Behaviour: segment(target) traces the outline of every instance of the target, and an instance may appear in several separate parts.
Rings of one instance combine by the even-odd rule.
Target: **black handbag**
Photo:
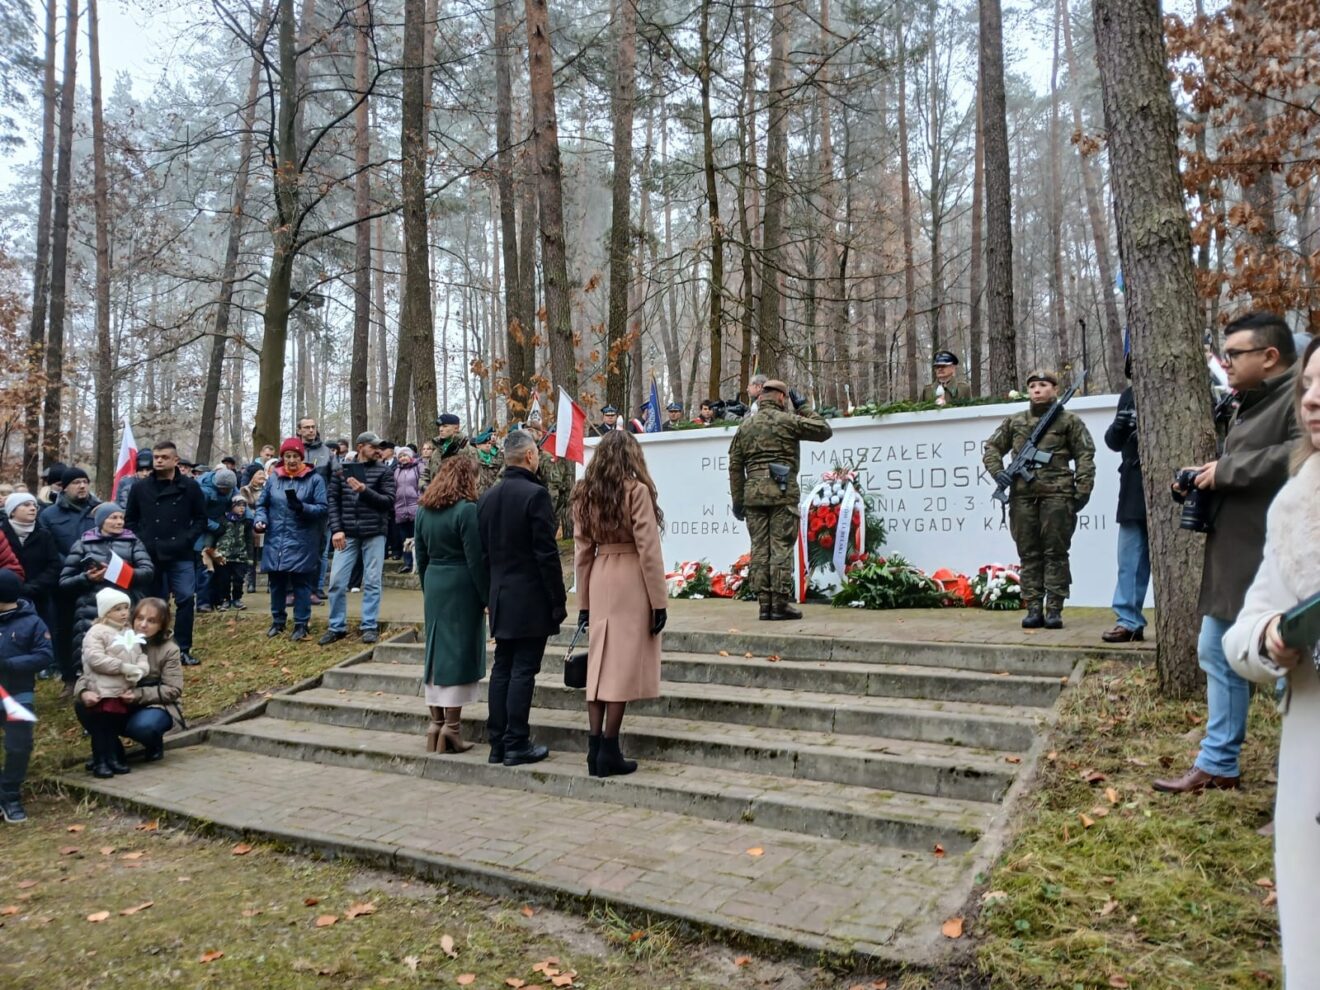
[[[564,668],[564,683],[567,688],[585,689],[587,679],[588,651],[574,652],[574,648],[586,626],[579,623],[565,655]]]

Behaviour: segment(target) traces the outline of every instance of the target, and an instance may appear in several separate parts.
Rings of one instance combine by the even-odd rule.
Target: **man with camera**
[[[1183,501],[1181,527],[1207,533],[1198,610],[1202,617],[1198,647],[1199,666],[1207,674],[1207,731],[1194,766],[1181,777],[1153,781],[1155,790],[1170,793],[1197,793],[1208,788],[1233,789],[1240,784],[1239,755],[1246,732],[1249,684],[1230,669],[1221,642],[1236,618],[1263,556],[1267,509],[1287,478],[1290,449],[1300,430],[1292,407],[1296,354],[1294,339],[1281,316],[1255,311],[1230,323],[1225,330],[1224,358],[1230,385],[1240,398],[1219,459],[1179,471],[1172,487],[1176,499]]]
[[[733,514],[739,521],[745,521],[751,539],[750,584],[759,601],[761,620],[799,620],[803,614],[789,604],[793,591],[793,548],[798,535],[800,490],[798,483],[801,440],[823,442],[832,436],[832,427],[817,413],[805,408],[807,400],[778,380],[767,380],[760,395],[758,411],[743,420],[730,444],[728,462]],[[786,402],[792,401],[793,413],[786,410]]]

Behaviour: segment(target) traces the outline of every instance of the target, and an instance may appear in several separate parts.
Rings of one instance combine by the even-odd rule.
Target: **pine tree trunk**
[[[537,283],[536,272],[538,209],[535,148],[523,147],[517,189],[520,202],[518,254],[519,290],[519,310],[525,317],[523,340],[525,371],[529,386],[534,383],[537,372],[537,347],[542,323],[537,306]]]
[[[1060,3],[1055,5],[1054,39],[1050,83],[1049,165],[1049,221],[1051,261],[1049,279],[1053,326],[1056,343],[1056,371],[1062,375],[1070,365],[1071,358],[1064,288],[1062,227],[1063,217],[1061,162],[1061,127],[1058,82],[1062,9]]]
[[[741,251],[742,285],[741,319],[742,331],[739,377],[739,395],[745,401],[750,398],[747,391],[751,376],[755,371],[754,360],[757,302],[754,237],[756,181],[757,166],[756,159],[757,77],[750,4],[744,5],[741,14],[742,35],[741,39],[744,55],[738,126],[740,162],[737,192],[740,230],[743,242]]]
[[[95,316],[97,361],[96,366],[96,413],[94,455],[96,486],[106,499],[113,499],[112,482],[115,468],[113,372],[114,360],[110,337],[110,263],[108,193],[102,96],[97,0],[87,0],[87,24],[93,147],[93,200],[95,228]]]
[[[900,24],[898,44],[899,79],[898,94],[898,140],[899,144],[905,307],[902,319],[905,365],[906,399],[915,400],[920,394],[917,358],[918,345],[915,319],[916,299],[911,183],[908,143],[907,110],[907,65],[906,28]]]
[[[520,277],[516,202],[513,170],[511,53],[509,0],[494,0],[496,106],[497,182],[504,282],[505,328],[509,388],[507,408],[510,421],[522,419],[530,406],[531,378],[527,356],[533,353],[534,314],[524,308]]]
[[[293,227],[299,211],[300,150],[298,146],[297,107],[299,102],[297,41],[293,0],[279,0],[276,14],[278,24],[279,102],[275,124],[275,161],[271,163],[276,209],[272,230],[273,247],[263,315],[263,338],[259,361],[258,402],[253,431],[253,447],[258,450],[266,443],[278,446],[281,437],[280,418],[282,404],[294,256]]]
[[[372,12],[369,0],[365,0],[358,9],[355,35],[354,84],[359,102],[354,112],[355,146],[354,208],[357,222],[354,233],[355,240],[354,317],[349,391],[350,431],[354,436],[366,430],[369,422],[368,403],[370,360],[369,348],[371,321],[371,270],[370,173],[368,167],[370,148],[368,86],[368,36],[372,28]]]
[[[847,338],[848,308],[846,296],[846,254],[839,244],[838,231],[839,191],[835,173],[830,95],[831,77],[829,62],[824,56],[831,46],[830,0],[820,0],[820,34],[821,66],[818,75],[817,97],[820,126],[819,165],[820,169],[824,255],[826,282],[824,353],[825,371],[824,390],[825,404],[841,410],[846,403],[846,385],[851,375]]]
[[[404,328],[403,319],[407,281],[408,253],[404,247],[406,237],[401,228],[399,240],[400,248],[399,254],[400,262],[396,291],[399,302],[399,327],[390,404],[389,433],[399,436],[409,435],[407,431],[410,414],[412,387],[412,362],[409,342]],[[430,433],[431,424],[423,424],[422,428]],[[448,325],[442,322],[441,327]]]
[[[1013,277],[1013,242],[1010,163],[1007,131],[1001,8],[999,0],[979,0],[980,28],[979,62],[980,66],[983,139],[985,162],[986,236],[985,245],[989,332],[989,390],[992,395],[1002,396],[1019,387]]]
[[[388,348],[386,286],[386,273],[384,255],[384,239],[385,225],[383,217],[377,217],[373,222],[374,230],[373,234],[374,280],[373,286],[374,302],[373,306],[375,331],[374,358],[376,362],[373,423],[386,424],[390,418],[389,390],[390,386]]]
[[[759,370],[772,378],[788,372],[781,323],[781,302],[780,275],[784,261],[783,232],[784,212],[788,195],[787,143],[789,86],[787,77],[791,0],[775,0],[772,20],[768,82],[768,122],[766,136],[766,189],[762,238],[761,292],[758,325]]]
[[[28,337],[30,377],[25,407],[23,458],[21,467],[22,479],[32,493],[38,491],[40,468],[42,391],[39,384],[42,376],[46,336],[46,321],[50,280],[51,222],[55,160],[55,126],[58,97],[55,79],[56,37],[57,29],[56,0],[46,0],[45,43],[43,66],[43,108],[42,139],[39,170],[40,184],[33,279],[33,299]]]
[[[677,292],[675,286],[676,278],[665,276],[662,305],[667,305],[668,319],[664,322],[666,359],[670,378],[669,385],[671,399],[680,403],[684,401],[684,393],[679,336]],[[672,239],[672,175],[668,165],[668,115],[662,108],[661,135],[662,184],[664,237],[664,253],[667,265],[671,266],[675,263]]]
[[[1132,341],[1135,392],[1151,546],[1152,578],[1156,596],[1157,666],[1162,694],[1187,699],[1199,693],[1195,617],[1203,554],[1203,536],[1178,529],[1178,516],[1168,508],[1168,482],[1177,467],[1207,462],[1215,454],[1206,387],[1170,387],[1170,383],[1197,383],[1206,380],[1192,259],[1190,233],[1179,170],[1175,106],[1169,88],[1159,0],[1094,0],[1094,26],[1103,97],[1120,253],[1126,284],[1126,313]]]
[[[542,263],[553,383],[576,397],[578,393],[578,377],[572,327],[571,292],[568,277],[563,212],[562,171],[558,135],[550,33],[547,0],[526,0],[525,6],[528,37],[528,58],[533,120],[533,142],[539,174],[538,182]]]
[[[1078,155],[1088,217],[1101,285],[1102,310],[1105,318],[1104,345],[1109,374],[1109,388],[1117,392],[1122,384],[1123,350],[1123,330],[1115,295],[1116,285],[1109,243],[1109,233],[1105,212],[1102,207],[1099,183],[1090,159],[1078,145]],[[1079,78],[1079,68],[1075,58],[1067,0],[1060,0],[1061,4],[1065,56],[1072,90],[1070,98],[1074,131],[1080,135],[1083,131],[1080,96],[1076,89]]]
[[[983,396],[984,336],[982,309],[984,288],[983,273],[984,159],[983,110],[978,80],[976,99],[976,115],[970,238],[969,303],[970,345],[967,359],[970,365],[970,385],[973,396]]]
[[[627,342],[631,261],[631,189],[634,110],[637,12],[634,0],[617,0],[615,12],[614,74],[611,101],[613,166],[611,223],[609,246],[609,289],[607,319],[606,400],[620,410],[627,408],[625,352],[630,348]],[[632,376],[639,374],[641,370],[632,368]]]
[[[51,252],[50,321],[45,351],[46,379],[43,412],[43,462],[48,465],[60,459],[62,432],[62,406],[64,331],[66,309],[67,274],[74,107],[76,96],[77,32],[80,6],[77,0],[67,0],[62,85],[59,121],[58,156],[55,176]]]
[[[242,235],[246,217],[246,205],[258,88],[263,60],[253,57],[243,109],[237,174],[232,192],[229,227],[219,295],[204,388],[196,460],[209,463],[212,456],[224,359],[229,337],[233,294]],[[264,34],[270,15],[269,0],[265,1],[257,20],[254,33],[258,36]]]
[[[710,34],[710,9],[712,0],[701,0],[699,78],[702,114],[703,158],[707,212],[710,241],[710,271],[708,340],[709,354],[708,396],[719,397],[722,381],[724,267],[723,232],[716,175],[711,87],[713,53]]]

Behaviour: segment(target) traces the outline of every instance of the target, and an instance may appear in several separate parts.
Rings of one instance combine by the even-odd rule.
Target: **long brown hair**
[[[431,510],[443,510],[461,501],[476,501],[478,472],[474,459],[466,456],[455,456],[444,460],[439,470],[419,500],[419,506]]]
[[[1306,389],[1304,383],[1306,367],[1312,357],[1320,347],[1320,336],[1312,337],[1304,350],[1300,362],[1295,384],[1295,412],[1301,429],[1301,433],[1290,459],[1290,474],[1295,475],[1307,459],[1317,452],[1305,423],[1304,413],[1302,407],[1302,398]]]
[[[130,619],[130,629],[140,613],[145,610],[151,610],[160,623],[160,629],[149,642],[154,645],[161,645],[168,641],[173,633],[171,622],[171,610],[167,601],[156,597],[148,597],[140,600],[132,609]]]
[[[575,517],[586,535],[599,538],[630,530],[631,524],[626,514],[624,496],[628,481],[640,481],[648,490],[657,521],[663,528],[663,514],[658,505],[656,485],[649,474],[640,443],[624,429],[608,432],[601,441],[587,467],[582,481],[577,484],[572,495],[572,504]]]

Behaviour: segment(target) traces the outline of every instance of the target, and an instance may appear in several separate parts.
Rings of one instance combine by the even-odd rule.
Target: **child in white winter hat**
[[[133,686],[150,670],[143,649],[143,638],[129,627],[131,601],[128,595],[116,588],[104,588],[96,593],[98,618],[85,635],[82,646],[82,656],[88,688],[97,699],[86,706],[88,731],[91,737],[94,777],[106,778],[131,772],[118,756],[117,740],[131,707]]]

